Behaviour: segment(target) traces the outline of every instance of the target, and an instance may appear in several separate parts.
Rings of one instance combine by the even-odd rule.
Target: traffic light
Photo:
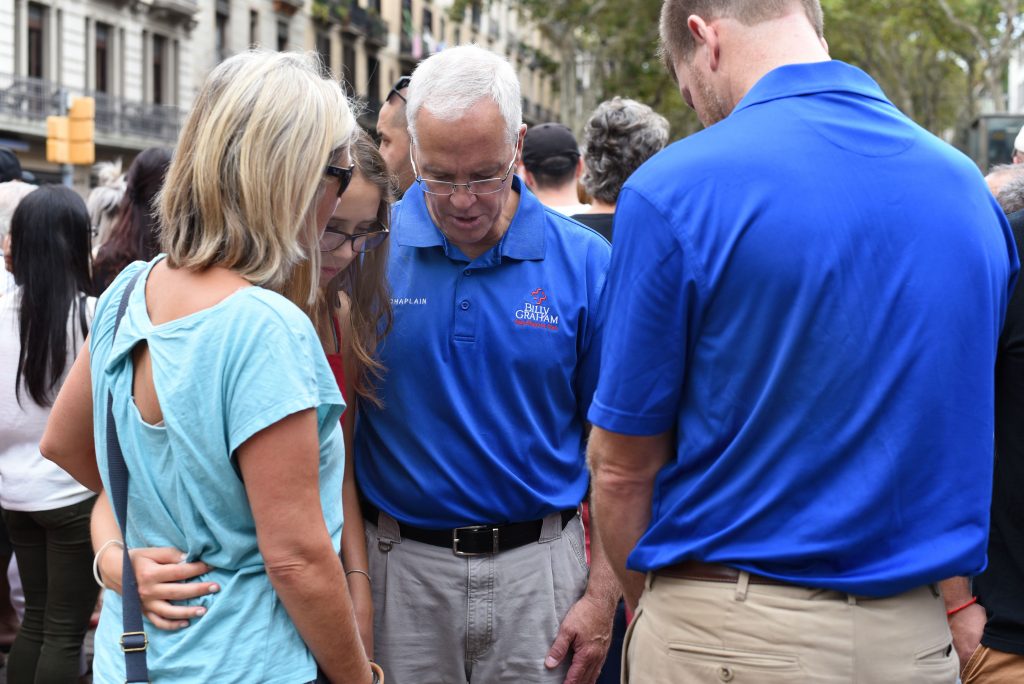
[[[67,116],[47,116],[47,161],[54,163],[87,165],[95,162],[94,130],[95,102],[93,97],[80,97],[72,100]]]
[[[69,164],[90,165],[95,162],[94,127],[95,109],[95,101],[93,97],[79,97],[72,100],[68,116]]]
[[[46,157],[48,162],[55,163],[69,163],[68,121],[68,117],[64,116],[47,116],[47,152]]]

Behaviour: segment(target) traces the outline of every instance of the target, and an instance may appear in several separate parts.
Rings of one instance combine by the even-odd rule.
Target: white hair
[[[459,119],[467,110],[485,97],[491,98],[498,107],[506,123],[506,135],[510,143],[516,142],[522,122],[522,107],[519,82],[514,70],[506,59],[474,44],[446,49],[421,62],[411,76],[406,111],[409,132],[413,145],[418,145],[416,118],[420,109],[424,108],[437,118],[448,121]]]

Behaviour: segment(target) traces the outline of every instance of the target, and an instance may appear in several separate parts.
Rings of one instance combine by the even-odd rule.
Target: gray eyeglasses
[[[506,171],[502,177],[485,179],[463,183],[457,183],[421,178],[410,150],[410,159],[412,163],[413,170],[416,175],[415,180],[427,194],[438,196],[452,196],[458,187],[464,187],[470,193],[474,195],[484,195],[497,193],[503,189],[515,163],[515,155],[511,161]]]

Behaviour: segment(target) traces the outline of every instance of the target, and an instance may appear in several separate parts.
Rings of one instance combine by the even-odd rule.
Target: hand
[[[570,647],[573,651],[572,661],[565,680],[565,684],[594,684],[599,674],[609,647],[616,604],[594,598],[585,593],[582,598],[571,608],[559,627],[559,631],[545,661],[545,665],[549,670],[557,667],[567,655]]]
[[[987,619],[986,610],[976,603],[954,614],[949,619],[949,625],[953,640],[953,644],[959,658],[961,675],[969,660],[979,645]]]
[[[177,630],[189,626],[189,618],[200,618],[205,612],[205,608],[198,606],[174,606],[170,601],[180,601],[216,593],[221,588],[214,582],[182,582],[211,571],[211,567],[202,562],[180,563],[184,553],[171,547],[134,549],[130,551],[135,572],[144,615],[158,628],[166,630]]]

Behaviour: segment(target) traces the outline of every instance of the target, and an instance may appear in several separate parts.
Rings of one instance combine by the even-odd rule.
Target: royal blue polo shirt
[[[1019,264],[1007,222],[971,161],[900,114],[867,74],[839,61],[780,67],[758,81],[728,118],[656,155],[628,180],[617,207],[601,378],[589,418],[603,429],[629,435],[674,434],[675,453],[657,475],[649,526],[628,559],[629,568],[646,572],[688,559],[722,563],[790,582],[872,596],[887,595],[956,575],[973,575],[984,568],[992,478],[994,363],[1008,293]]]
[[[387,371],[379,390],[384,409],[362,405],[356,435],[356,468],[361,490],[369,501],[401,522],[425,528],[450,528],[463,525],[534,520],[558,510],[575,508],[585,496],[588,482],[584,450],[586,416],[597,380],[601,327],[599,304],[610,257],[610,244],[591,229],[544,207],[516,177],[512,189],[520,195],[519,207],[500,243],[471,261],[440,232],[429,215],[422,190],[414,184],[394,210],[389,275],[395,319],[393,329],[379,350]]]

